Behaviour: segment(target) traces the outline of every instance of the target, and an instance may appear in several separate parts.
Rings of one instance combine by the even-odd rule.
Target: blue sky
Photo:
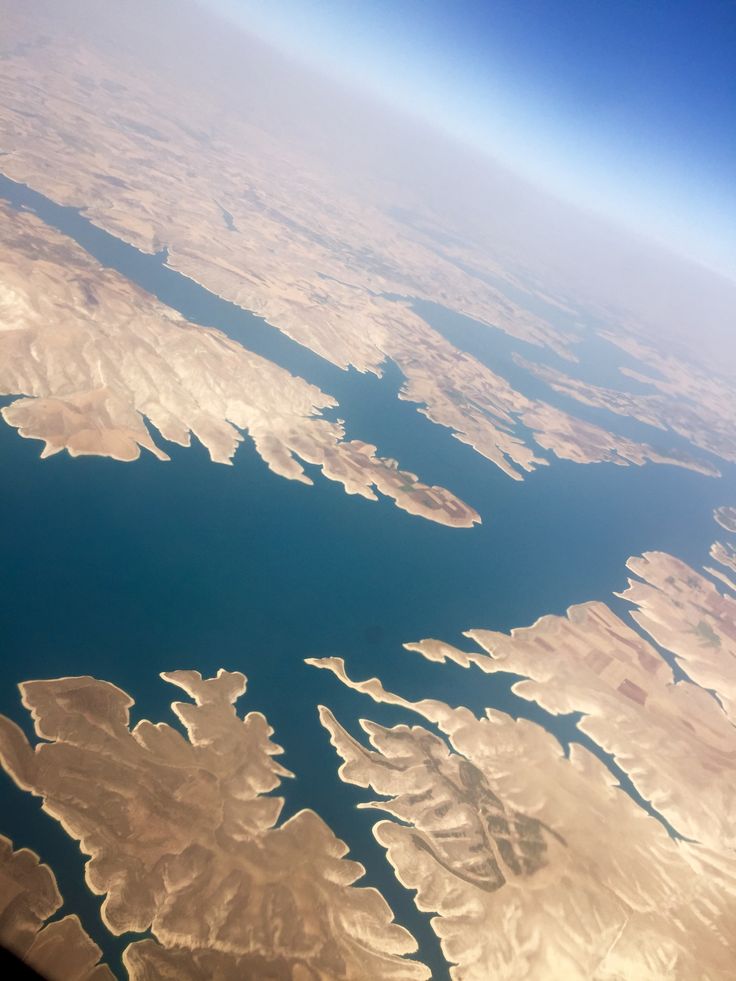
[[[489,153],[512,169],[569,200],[610,217],[736,278],[736,0],[336,0],[209,0],[265,38],[334,75],[345,78]]]

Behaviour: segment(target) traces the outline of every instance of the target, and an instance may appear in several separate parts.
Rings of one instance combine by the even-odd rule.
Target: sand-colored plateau
[[[435,639],[404,645],[433,662],[520,676],[512,691],[555,715],[579,713],[578,728],[628,776],[640,797],[627,794],[604,762],[574,740],[565,751],[553,734],[534,722],[489,708],[481,719],[468,709],[429,699],[413,702],[386,690],[378,679],[352,681],[341,658],[310,659],[309,664],[328,670],[354,690],[419,717],[428,725],[401,724],[388,728],[362,720],[369,745],[353,737],[325,706],[319,714],[341,759],[340,777],[381,797],[363,805],[389,814],[373,829],[401,883],[416,891],[417,908],[437,914],[432,922],[455,979],[593,979],[597,981],[730,978],[735,954],[732,925],[736,912],[736,840],[730,818],[735,806],[736,735],[731,710],[736,603],[683,563],[663,553],[648,553],[627,563],[635,575],[622,597],[634,605],[632,617],[652,638],[675,655],[689,677],[678,677],[658,649],[601,602],[584,603],[506,634],[479,629],[467,632],[478,648],[468,651]]]
[[[6,4],[3,9],[6,54],[0,67],[7,97],[0,112],[3,171],[61,203],[83,208],[96,224],[148,253],[167,246],[169,265],[222,296],[261,315],[335,364],[375,371],[384,360],[391,333],[403,323],[415,330],[408,312],[384,298],[383,294],[424,296],[485,320],[490,313],[498,327],[531,342],[564,351],[573,338],[508,299],[501,292],[420,243],[404,225],[349,188],[350,181],[274,128],[259,110],[226,99],[212,101],[223,92],[191,84],[182,100],[187,71],[165,76],[152,62],[144,64],[124,46],[110,50],[93,10],[83,28],[46,4],[28,13]],[[37,34],[46,26],[57,29],[40,40]]]
[[[669,430],[689,441],[692,445],[730,462],[736,462],[736,439],[732,422],[736,415],[736,400],[731,383],[713,376],[672,356],[662,356],[652,349],[622,334],[606,334],[606,339],[642,361],[649,368],[638,373],[628,368],[621,368],[621,382],[624,387],[627,376],[652,388],[650,393],[640,394],[599,386],[571,376],[563,371],[516,356],[516,363],[548,383],[553,390],[586,405],[631,418],[661,430]]]
[[[416,943],[405,929],[393,923],[392,912],[378,890],[353,886],[365,871],[361,865],[345,858],[347,848],[314,811],[304,810],[279,824],[283,799],[271,794],[289,773],[274,759],[281,751],[264,716],[256,711],[239,718],[234,705],[247,686],[243,674],[222,671],[207,681],[191,670],[161,675],[193,699],[172,706],[187,735],[167,724],[144,721],[129,729],[130,697],[114,685],[88,677],[26,682],[21,687],[23,702],[33,719],[39,742],[33,747],[17,724],[0,716],[0,762],[18,785],[43,799],[43,809],[60,823],[87,856],[86,880],[93,893],[104,895],[103,921],[114,934],[152,932],[128,945],[123,958],[131,978],[240,979],[249,977],[298,980],[383,978],[407,981],[429,977],[426,967],[404,956],[416,952]]]
[[[214,330],[192,324],[109,269],[103,269],[83,250],[33,216],[0,204],[0,393],[24,395],[1,410],[5,420],[27,437],[45,441],[44,456],[66,449],[73,455],[95,454],[125,461],[137,459],[141,446],[164,460],[167,455],[158,447],[147,422],[167,440],[186,446],[194,434],[218,463],[230,463],[245,431],[271,470],[284,477],[311,484],[299,460],[320,466],[325,476],[342,483],[346,491],[375,501],[374,489],[392,498],[401,509],[450,526],[468,527],[479,520],[477,513],[444,488],[427,486],[392,460],[376,456],[376,446],[346,438],[343,424],[319,416],[322,409],[336,405],[334,398]]]
[[[419,411],[433,421],[451,429],[456,438],[468,444],[514,479],[523,479],[523,474],[547,463],[517,430],[519,421],[528,430],[539,447],[553,452],[558,458],[581,464],[609,462],[619,465],[642,465],[647,462],[674,465],[712,476],[719,476],[719,470],[710,463],[683,454],[671,455],[660,453],[647,444],[626,438],[578,418],[543,401],[530,399],[514,389],[505,379],[467,354],[454,349],[441,337],[421,337],[426,328],[418,327],[414,339],[401,348],[392,347],[391,355],[408,378],[399,397],[422,405]],[[392,343],[397,346],[397,333]]]
[[[540,446],[553,452],[560,458],[578,463],[609,462],[620,466],[635,465],[640,466],[648,462],[673,465],[714,477],[720,476],[720,471],[708,462],[681,454],[675,455],[662,454],[646,444],[612,433],[600,426],[584,421],[540,401],[536,406],[522,415],[523,422],[534,431],[535,440]]]
[[[405,645],[438,664],[451,661],[465,668],[474,665],[487,673],[504,672],[523,676],[512,691],[555,714],[583,713],[577,726],[615,759],[639,791],[682,837],[736,851],[736,837],[730,820],[736,801],[732,775],[736,766],[736,730],[733,724],[733,661],[736,656],[736,600],[721,593],[711,582],[681,561],[660,551],[629,559],[627,566],[638,578],[631,578],[622,598],[635,605],[630,617],[659,644],[674,655],[688,680],[678,680],[656,647],[599,601],[572,606],[565,616],[545,616],[529,627],[513,629],[510,634],[474,629],[466,633],[480,648],[469,652],[433,639]]]
[[[659,645],[672,653],[688,677],[703,689],[714,692],[732,723],[736,722],[736,598],[723,594],[708,580],[679,559],[661,552],[649,552],[629,560],[626,567],[638,578],[630,578],[628,588],[619,595],[636,606],[631,615],[640,627]]]
[[[472,663],[486,673],[505,672],[524,676],[512,686],[515,693],[554,714],[583,713],[578,728],[589,736],[627,772],[639,793],[684,837],[736,849],[736,836],[729,817],[736,805],[733,772],[736,765],[736,730],[713,696],[691,682],[675,682],[671,668],[651,644],[600,602],[591,602],[571,607],[565,616],[544,616],[530,627],[514,629],[510,635],[473,629],[468,634],[481,651],[456,653],[448,644],[438,651],[430,642],[408,645],[409,649],[466,666]]]
[[[13,844],[6,838],[0,835],[0,945],[11,951],[48,981],[112,981],[114,976],[106,965],[99,963],[101,951],[84,929],[78,917],[72,914],[48,922],[62,906],[63,902],[52,869],[40,862],[39,856],[27,849],[13,850]]]
[[[340,774],[345,781],[374,790],[382,799],[365,805],[390,814],[373,829],[401,883],[416,891],[417,908],[437,913],[432,922],[454,978],[466,981],[501,979],[611,981],[626,978],[724,981],[731,976],[734,950],[730,927],[736,907],[731,867],[708,874],[701,863],[716,861],[709,850],[677,842],[621,790],[607,768],[588,751],[573,743],[567,757],[556,739],[539,725],[489,709],[480,720],[468,710],[432,700],[411,703],[384,691],[376,679],[363,683],[350,681],[339,658],[311,662],[331,670],[347,684],[379,701],[399,704],[431,725],[398,725],[388,729],[368,721],[360,722],[370,746],[352,737],[325,707],[319,713],[341,760]]]
[[[661,422],[667,427],[678,433],[695,445],[731,462],[736,461],[736,441],[734,437],[733,420],[736,413],[736,395],[734,391],[733,378],[679,357],[670,351],[667,345],[658,349],[645,342],[630,330],[604,332],[602,336],[606,340],[646,366],[644,371],[625,366],[620,369],[621,375],[652,387],[655,392],[661,394]]]
[[[9,95],[0,108],[1,171],[61,204],[81,209],[94,223],[147,254],[167,249],[167,265],[215,293],[265,318],[284,333],[336,365],[379,373],[388,358],[400,368],[405,380],[400,397],[418,404],[420,411],[516,479],[546,461],[531,441],[575,462],[672,463],[714,474],[714,467],[664,454],[584,423],[515,391],[502,377],[446,340],[397,296],[422,298],[475,318],[481,331],[494,328],[575,361],[574,346],[581,336],[579,326],[560,327],[512,299],[493,280],[519,287],[514,270],[469,241],[453,242],[429,221],[377,202],[375,192],[328,161],[301,131],[288,138],[258,105],[237,103],[208,76],[208,86],[195,86],[189,69],[156,70],[156,61],[135,54],[136,41],[109,45],[104,32],[110,29],[91,6],[85,17],[66,18],[60,7],[42,2],[31,12],[4,1],[5,54],[0,60],[0,83]],[[106,452],[130,454],[142,433],[134,417],[104,391],[62,407],[53,402],[32,408],[46,423],[71,427],[73,417],[114,418],[119,435],[105,444]],[[218,419],[212,432],[201,422],[222,455],[230,455],[236,435]],[[339,462],[366,488],[365,457],[342,448]],[[453,504],[427,507],[446,523],[473,523],[469,510],[458,520]],[[424,489],[400,496],[405,505],[426,513],[425,501],[438,496]],[[14,417],[29,432],[35,430],[26,406],[15,408]],[[565,303],[540,290],[549,307],[564,311]],[[79,452],[87,452],[88,434],[74,436]],[[296,466],[278,450],[279,465],[295,472]],[[182,429],[164,414],[160,421],[179,433]],[[385,476],[395,492],[403,483]]]

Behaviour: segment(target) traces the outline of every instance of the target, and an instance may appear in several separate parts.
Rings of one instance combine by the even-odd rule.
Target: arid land
[[[432,300],[559,356],[571,364],[583,327],[573,316],[565,329],[509,298],[495,282],[519,285],[518,261],[503,262],[479,240],[441,234],[437,218],[399,205],[410,191],[355,173],[352,184],[298,125],[284,138],[275,107],[271,119],[253,97],[234,102],[213,73],[209,87],[196,87],[197,71],[185,70],[169,48],[150,60],[143,8],[138,21],[120,25],[119,41],[110,46],[108,19],[121,15],[114,2],[104,15],[81,2],[87,17],[74,19],[57,6],[41,2],[31,11],[4,4],[5,37],[0,66],[6,98],[0,108],[1,171],[60,204],[81,209],[95,224],[146,253],[167,252],[167,264],[216,294],[264,317],[279,330],[336,365],[379,373],[388,359],[397,364],[405,379],[400,396],[517,480],[547,460],[540,449],[579,463],[666,463],[716,475],[713,462],[661,451],[615,434],[615,414],[611,429],[591,424],[515,390],[500,374],[453,346],[403,302],[388,297],[414,296]],[[733,385],[669,355],[658,415],[680,435],[724,459],[732,460]],[[639,353],[646,371],[662,369],[663,355],[637,338],[629,320],[608,321],[622,326],[618,342]],[[98,401],[80,397],[64,408],[78,418],[99,416]],[[274,73],[273,55],[254,46],[252,72]],[[573,311],[564,297],[540,286],[537,294],[555,309]],[[234,437],[218,430],[219,455],[229,455]],[[110,445],[125,443],[129,455],[131,435],[125,424]],[[454,505],[441,520],[467,525],[471,514],[453,515]],[[674,401],[683,406],[672,424],[669,411]],[[616,413],[625,402],[607,399],[607,407]],[[354,456],[347,469],[362,469],[363,458]],[[184,35],[176,40],[184,51],[192,37]],[[627,403],[627,411],[641,414],[638,403]],[[36,412],[26,403],[16,417]]]
[[[28,682],[20,687],[24,704],[32,716],[39,742],[33,747],[18,725],[0,716],[0,763],[20,787],[42,798],[44,810],[58,821],[88,857],[85,876],[91,891],[103,897],[102,920],[113,934],[141,934],[126,947],[123,959],[130,978],[224,979],[261,978],[363,981],[366,977],[416,981],[430,977],[424,965],[406,957],[418,948],[408,931],[394,923],[390,908],[378,890],[353,885],[365,872],[360,864],[345,858],[347,848],[314,811],[304,810],[279,823],[283,799],[271,794],[290,773],[274,759],[281,751],[264,716],[257,711],[240,718],[233,705],[247,687],[242,673],[222,671],[208,680],[193,671],[172,672],[162,676],[192,698],[172,706],[187,735],[168,724],[141,721],[131,731],[128,712],[134,700],[114,685],[88,677]],[[17,877],[0,876],[0,906],[13,911],[23,901],[42,912],[31,927],[6,919],[1,936],[33,962],[41,939],[32,939],[40,924],[60,903],[52,875],[27,852],[10,855],[14,867],[29,866],[35,881],[25,883],[26,900],[18,900]],[[42,930],[38,938],[66,927],[84,939],[78,920],[69,917]],[[78,975],[80,981],[110,977],[103,967]],[[99,952],[88,940],[87,957]],[[64,955],[73,960],[73,946]]]
[[[388,814],[373,829],[401,883],[416,891],[417,908],[436,914],[432,921],[454,978],[563,979],[725,979],[731,976],[734,954],[732,924],[736,909],[736,841],[731,823],[736,742],[733,683],[736,654],[736,602],[691,568],[665,553],[648,553],[627,563],[633,575],[623,595],[641,632],[626,624],[601,602],[586,603],[507,634],[474,629],[466,634],[478,647],[469,651],[429,639],[405,646],[434,662],[522,676],[511,690],[554,715],[582,713],[578,726],[590,749],[573,740],[566,750],[543,726],[490,708],[481,719],[468,709],[429,699],[412,702],[386,690],[377,678],[354,682],[339,657],[309,660],[370,699],[404,709],[423,722],[389,728],[361,720],[367,743],[352,736],[325,706],[319,713],[341,761],[340,777],[381,797],[363,805]],[[639,797],[624,791],[604,760],[609,759],[629,778]],[[683,674],[678,680],[659,648],[671,653]]]

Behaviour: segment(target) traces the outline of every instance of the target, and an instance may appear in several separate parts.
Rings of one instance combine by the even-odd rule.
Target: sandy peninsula
[[[136,460],[142,447],[162,460],[168,457],[155,441],[154,430],[170,441],[187,447],[193,435],[206,447],[214,463],[230,463],[245,433],[272,471],[289,479],[311,484],[300,461],[319,466],[326,478],[340,482],[348,493],[376,501],[376,491],[389,497],[404,511],[453,527],[469,527],[480,520],[478,514],[445,488],[426,485],[393,460],[378,457],[376,447],[358,440],[346,440],[343,423],[328,421],[320,412],[337,404],[331,396],[213,329],[192,324],[114,272],[98,265],[84,250],[30,214],[18,212],[0,203],[0,393],[22,395],[2,410],[3,419],[26,437],[44,441],[44,457],[65,449],[72,455],[101,455],[121,461]]]
[[[736,507],[730,506],[721,506],[714,511],[714,520],[722,527],[729,532],[736,533]]]
[[[632,577],[624,594],[638,626],[677,658],[688,677],[678,679],[660,649],[601,602],[585,603],[507,634],[475,629],[466,634],[475,649],[463,650],[442,641],[425,640],[405,646],[437,664],[520,675],[513,692],[554,714],[581,713],[578,727],[601,753],[600,758],[574,740],[566,750],[542,725],[490,708],[482,715],[432,699],[412,701],[385,689],[379,678],[353,681],[341,658],[310,659],[309,664],[330,671],[344,684],[378,703],[392,704],[420,721],[386,727],[362,719],[363,738],[357,738],[323,705],[319,714],[339,757],[341,779],[379,795],[361,805],[386,814],[373,829],[401,883],[416,891],[417,908],[434,912],[433,924],[454,979],[485,981],[488,977],[611,981],[615,978],[729,979],[735,953],[730,925],[736,912],[736,844],[732,824],[736,746],[732,713],[733,637],[736,630],[736,603],[679,560],[659,552],[628,560]],[[605,753],[629,776],[640,797],[627,793],[609,768]]]
[[[244,675],[223,670],[208,680],[193,671],[175,671],[161,676],[189,696],[171,706],[187,735],[165,723],[139,722],[131,731],[128,712],[134,700],[114,685],[88,677],[28,682],[21,686],[22,702],[32,716],[39,741],[34,748],[17,725],[0,716],[0,763],[20,787],[42,798],[44,810],[59,822],[87,856],[86,879],[91,891],[104,896],[103,921],[114,934],[152,934],[132,939],[123,956],[132,981],[162,977],[204,981],[214,978],[298,978],[363,980],[369,977],[416,981],[430,977],[425,966],[406,957],[418,948],[408,931],[394,923],[391,910],[377,889],[355,887],[365,870],[346,857],[347,847],[314,812],[307,809],[280,823],[283,799],[271,794],[290,773],[275,760],[281,751],[263,714],[252,712],[241,718],[233,705],[246,689]]]
[[[10,951],[49,981],[114,981],[114,976],[108,967],[100,963],[101,951],[84,929],[78,917],[73,914],[53,919],[63,904],[53,872],[47,865],[41,863],[38,855],[26,848],[15,850],[9,839],[0,835],[0,945]]]
[[[369,180],[355,168],[341,169],[304,134],[300,119],[286,140],[278,112],[270,119],[256,103],[232,105],[232,77],[222,74],[231,48],[228,37],[219,38],[223,64],[206,68],[207,85],[196,85],[202,53],[196,22],[178,15],[166,30],[177,32],[177,56],[170,65],[163,50],[146,61],[146,5],[131,19],[117,0],[106,5],[104,17],[90,0],[74,0],[76,16],[46,1],[27,10],[5,0],[0,6],[8,44],[0,64],[0,82],[10,95],[0,108],[1,171],[61,204],[80,208],[95,224],[146,253],[167,252],[167,265],[214,293],[264,317],[278,329],[335,365],[378,373],[392,360],[405,378],[399,395],[516,480],[547,461],[543,449],[574,462],[667,463],[715,474],[714,465],[663,453],[587,424],[515,390],[501,374],[448,341],[413,310],[406,296],[426,300],[476,319],[479,332],[494,329],[571,364],[584,332],[578,312],[558,283],[544,285],[541,271],[523,273],[532,246],[507,254],[516,231],[510,227],[502,250],[477,232],[448,233],[453,214],[437,215],[406,183]],[[646,413],[706,449],[733,460],[733,381],[694,367],[637,339],[637,322],[606,314],[605,324],[622,327],[618,342],[642,361],[642,373],[660,372],[660,402],[646,403]],[[115,419],[119,435],[105,440],[105,452],[127,458],[145,436],[134,418],[107,393],[93,390],[81,407],[84,414]],[[199,422],[221,459],[230,457],[236,437],[218,414]],[[52,402],[32,410],[45,416],[45,426],[71,426],[80,406]],[[618,402],[587,387],[583,398],[612,410],[641,415],[639,402],[622,394]],[[258,45],[252,51],[255,75],[265,78],[274,68]],[[13,413],[25,432],[37,430],[25,405]],[[450,525],[456,502],[430,510]],[[75,452],[89,452],[90,435],[75,433]],[[162,414],[159,422],[182,435],[182,422]],[[109,43],[110,22],[126,43]],[[566,386],[569,394],[582,395],[580,386]],[[554,312],[568,314],[563,327]],[[468,510],[460,523],[473,523]],[[541,300],[549,316],[537,312]]]

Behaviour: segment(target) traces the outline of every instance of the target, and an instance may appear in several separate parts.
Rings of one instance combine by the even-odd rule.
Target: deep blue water
[[[711,509],[736,498],[733,467],[721,482],[671,467],[578,466],[557,461],[516,483],[395,397],[401,375],[391,368],[382,379],[337,370],[265,324],[166,268],[162,257],[143,256],[42,198],[29,200],[44,219],[65,229],[107,264],[113,265],[197,322],[212,324],[338,397],[351,434],[369,440],[427,480],[448,486],[482,512],[484,524],[471,530],[453,530],[407,515],[385,500],[375,503],[352,497],[313,471],[314,488],[273,476],[247,441],[239,448],[233,468],[213,465],[199,443],[188,449],[166,445],[170,464],[145,455],[134,465],[59,455],[41,462],[39,445],[0,425],[0,453],[3,463],[0,508],[3,572],[0,629],[4,667],[0,711],[26,724],[14,685],[23,679],[89,673],[116,683],[137,698],[133,716],[172,721],[168,706],[178,691],[160,681],[158,671],[176,668],[243,670],[250,684],[240,708],[264,711],[286,751],[283,761],[298,777],[285,785],[286,813],[313,806],[369,868],[365,881],[382,889],[400,920],[416,934],[437,979],[446,976],[428,919],[415,911],[410,894],[396,883],[370,830],[376,816],[353,808],[366,794],[337,780],[337,761],[315,710],[323,702],[350,728],[361,715],[393,724],[405,715],[346,690],[332,675],[303,665],[305,656],[341,655],[356,679],[379,674],[386,686],[411,698],[434,697],[482,711],[487,704],[541,721],[562,739],[579,738],[572,719],[553,719],[509,693],[509,680],[431,664],[401,649],[402,642],[435,636],[464,646],[461,631],[474,626],[506,630],[588,599],[605,600],[625,583],[625,559],[647,548],[665,549],[701,566],[716,532]],[[97,920],[98,903],[83,886],[78,846],[3,776],[3,833],[38,851],[55,869],[69,907],[78,910],[113,960],[120,946],[106,940]],[[457,331],[472,329],[459,319]]]

